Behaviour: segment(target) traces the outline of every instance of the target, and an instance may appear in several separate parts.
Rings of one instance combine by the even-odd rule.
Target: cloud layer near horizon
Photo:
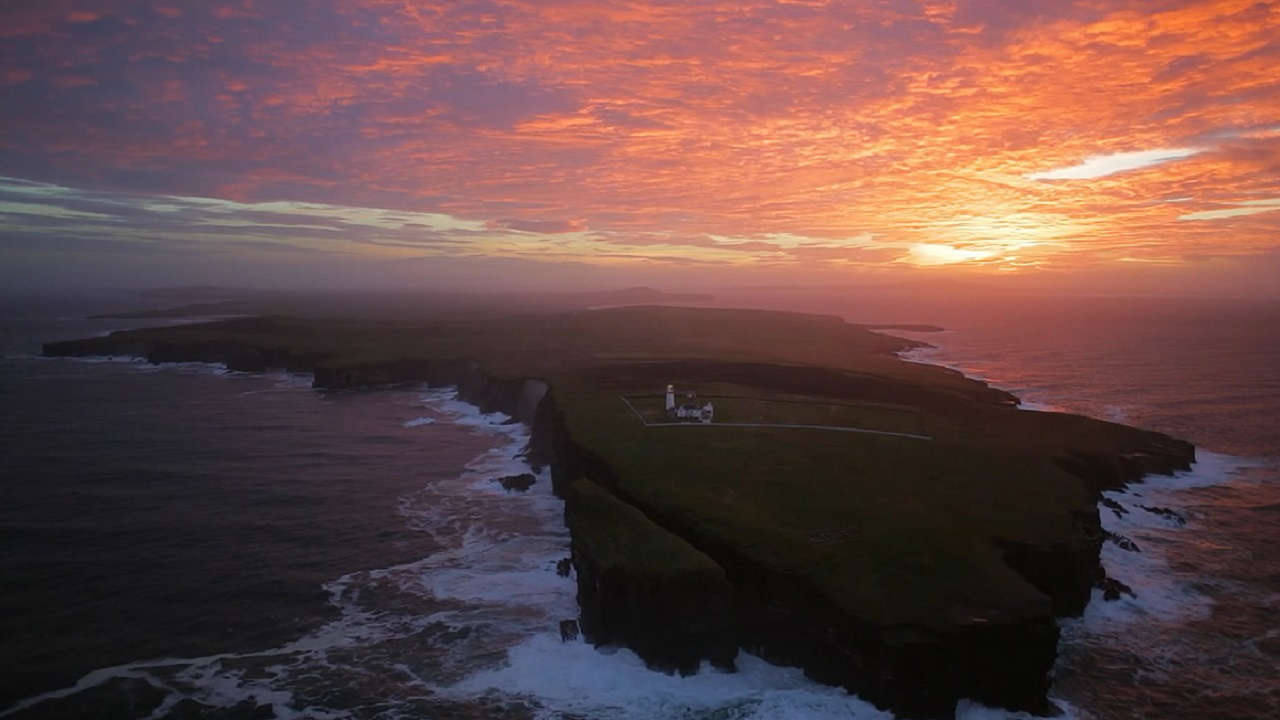
[[[53,0],[0,8],[0,194],[0,232],[28,251],[67,237],[155,249],[284,250],[356,260],[501,257],[537,263],[742,268],[759,275],[949,265],[1029,272],[1137,265],[1182,265],[1202,259],[1268,255],[1280,239],[1280,7],[1271,2],[925,0],[920,2],[500,0],[481,2],[242,0],[190,4],[129,0]]]

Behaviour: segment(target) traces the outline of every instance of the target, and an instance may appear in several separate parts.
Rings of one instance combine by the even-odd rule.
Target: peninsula
[[[1098,558],[1104,535],[1096,506],[1100,492],[1152,474],[1188,468],[1195,456],[1191,445],[1161,434],[1073,415],[1018,410],[1016,397],[947,369],[902,361],[895,354],[918,345],[827,316],[708,308],[634,306],[539,315],[370,319],[268,316],[119,332],[103,337],[45,345],[48,356],[137,355],[154,362],[203,361],[249,372],[275,368],[312,373],[316,388],[335,389],[412,382],[457,386],[460,396],[487,411],[502,411],[531,426],[530,460],[550,468],[555,492],[564,499],[584,635],[594,643],[631,647],[654,669],[692,673],[705,661],[729,670],[741,648],[850,691],[903,717],[951,717],[960,698],[1043,715],[1051,711],[1047,696],[1059,633],[1055,618],[1080,614],[1106,576]],[[698,409],[713,404],[715,412],[679,418],[666,397],[669,384],[682,401],[695,393]]]

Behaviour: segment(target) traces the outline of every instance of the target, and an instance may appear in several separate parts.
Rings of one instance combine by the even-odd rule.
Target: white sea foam
[[[626,650],[604,653],[583,642],[561,642],[558,637],[537,634],[509,650],[507,662],[500,667],[476,673],[448,689],[449,695],[463,697],[497,692],[532,698],[549,711],[547,717],[568,713],[615,720],[692,717],[717,710],[716,716],[746,720],[752,718],[889,718],[894,717],[841,690],[812,683],[798,669],[777,667],[744,653],[738,657],[738,673],[724,673],[705,666],[700,673],[686,678],[649,671],[635,654]]]
[[[562,506],[552,493],[548,470],[536,474],[533,486],[526,493],[509,494],[491,480],[533,471],[519,453],[529,441],[528,427],[511,422],[506,414],[482,414],[473,406],[459,402],[453,394],[435,393],[423,397],[447,422],[500,438],[500,442],[468,463],[454,491],[436,492],[427,488],[421,502],[402,505],[402,511],[431,528],[455,523],[461,515],[466,524],[457,546],[424,560],[419,579],[434,597],[484,604],[507,604],[546,607],[548,631],[557,630],[559,620],[576,614],[573,583],[555,573],[555,562],[568,555],[568,536],[562,522]]]
[[[286,392],[310,391],[314,388],[311,374],[295,373],[279,370],[272,370],[264,373],[227,373],[227,375],[235,377],[264,377],[272,380],[272,387],[265,389],[246,391],[241,393],[242,396]]]
[[[1248,460],[1201,450],[1193,469],[1170,476],[1152,475],[1124,490],[1103,493],[1105,498],[1123,507],[1126,512],[1118,513],[1111,507],[1099,506],[1104,529],[1134,541],[1139,551],[1126,550],[1113,542],[1104,543],[1101,559],[1109,575],[1133,588],[1134,596],[1124,595],[1116,601],[1105,601],[1097,590],[1082,619],[1084,632],[1119,632],[1126,626],[1140,622],[1178,623],[1207,618],[1212,611],[1213,600],[1206,591],[1203,576],[1183,574],[1174,568],[1168,556],[1179,544],[1193,541],[1192,532],[1197,519],[1188,507],[1183,491],[1227,482],[1253,464]],[[1152,510],[1161,508],[1171,510],[1185,520],[1185,525],[1174,518]]]
[[[127,355],[97,356],[63,357],[43,356],[42,354],[39,358],[50,361],[67,361],[84,363],[89,364],[103,364],[110,363],[144,365],[148,364],[146,357]]]
[[[157,371],[165,371],[195,374],[208,374],[233,377],[257,377],[262,373],[250,373],[231,370],[221,363],[214,363],[191,361],[189,362],[165,362],[148,365],[150,370]]]
[[[450,697],[466,697],[497,693],[533,698],[546,710],[545,717],[561,717],[565,714],[616,720],[711,717],[744,720],[804,719],[889,720],[896,716],[838,688],[822,685],[807,679],[800,669],[772,665],[746,652],[739,653],[736,674],[718,671],[705,664],[697,674],[687,677],[657,673],[646,669],[640,657],[625,649],[603,652],[580,641],[565,643],[544,634],[530,638],[509,650],[505,665],[474,674],[444,691]],[[1032,715],[990,708],[966,700],[957,704],[957,720],[1031,720]],[[1061,702],[1068,718],[1076,717],[1075,709]]]
[[[404,422],[403,426],[409,428],[434,424],[436,420],[430,417],[418,417]]]

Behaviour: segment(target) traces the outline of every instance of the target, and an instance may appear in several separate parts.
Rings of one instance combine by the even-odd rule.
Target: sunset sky
[[[10,287],[195,284],[426,287],[604,287],[643,283],[673,289],[743,285],[849,285],[941,278],[1049,289],[1280,293],[1280,3],[1227,0],[879,0],[836,2],[817,0],[491,0],[486,2],[391,0],[45,0],[5,2],[0,13],[0,280]]]

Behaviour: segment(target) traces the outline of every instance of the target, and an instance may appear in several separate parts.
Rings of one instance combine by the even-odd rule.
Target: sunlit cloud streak
[[[1266,198],[1280,197],[1280,12],[1276,3],[1229,0],[1112,2],[927,0],[921,2],[538,0],[404,2],[400,0],[221,0],[196,5],[136,0],[52,0],[0,8],[0,156],[0,223],[29,237],[56,236],[227,247],[278,244],[316,253],[398,259],[463,255],[591,265],[671,263],[836,272],[925,266],[1025,273],[1140,263],[1186,264],[1188,257],[1246,258],[1272,252],[1280,241],[1280,217]]]
[[[1218,220],[1236,217],[1240,217],[1262,213],[1280,211],[1280,198],[1274,198],[1263,200],[1248,200],[1237,203],[1235,207],[1213,210],[1202,211],[1179,216],[1178,220]]]
[[[1029,173],[1023,177],[1032,180],[1059,180],[1090,179],[1143,168],[1174,160],[1190,157],[1204,150],[1196,148],[1180,148],[1176,149],[1137,151],[1102,155],[1090,156],[1077,165],[1043,172]]]

